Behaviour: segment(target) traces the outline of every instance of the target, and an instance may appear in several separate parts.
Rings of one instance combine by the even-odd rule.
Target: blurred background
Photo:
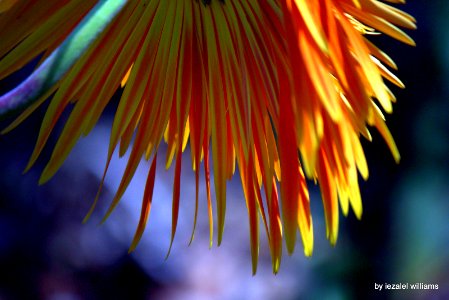
[[[374,37],[375,41],[394,59],[399,67],[398,75],[408,87],[404,90],[392,88],[398,99],[392,115],[387,116],[387,122],[402,154],[401,164],[396,165],[379,134],[373,131],[373,142],[363,142],[370,170],[370,180],[361,183],[364,211],[361,222],[350,212],[347,218],[341,217],[338,243],[333,248],[325,238],[325,224],[319,190],[310,182],[312,212],[314,220],[315,244],[313,257],[304,258],[300,243],[292,257],[284,255],[279,274],[273,276],[267,242],[262,238],[260,259],[257,275],[251,275],[247,213],[238,177],[228,184],[228,205],[223,245],[209,250],[207,212],[203,185],[201,189],[198,226],[193,244],[188,246],[193,223],[194,205],[194,181],[189,159],[184,159],[180,216],[177,233],[170,257],[164,260],[169,244],[171,221],[171,196],[173,168],[165,172],[161,168],[156,179],[155,195],[148,225],[140,244],[132,254],[127,253],[138,220],[148,164],[143,162],[117,209],[103,225],[99,224],[120,180],[126,159],[115,159],[111,165],[99,206],[87,224],[81,223],[95,196],[105,163],[115,101],[92,133],[80,141],[62,168],[52,180],[43,186],[37,186],[38,178],[50,155],[52,147],[47,147],[38,163],[27,174],[21,175],[33,148],[45,109],[41,108],[12,133],[0,137],[0,299],[234,299],[449,299],[449,31],[449,3],[444,0],[412,1],[402,8],[418,19],[418,30],[410,33],[419,46],[411,48],[390,39]],[[425,283],[438,284],[438,291],[375,291],[374,283]],[[26,69],[0,82],[0,95],[10,89],[30,71]],[[0,127],[4,128],[13,118],[0,121]],[[54,144],[58,134],[54,134],[49,144]]]

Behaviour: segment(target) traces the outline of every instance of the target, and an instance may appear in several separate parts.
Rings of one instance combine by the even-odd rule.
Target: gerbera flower
[[[121,85],[124,89],[113,122],[104,177],[114,151],[118,148],[120,157],[130,148],[131,153],[119,187],[106,215],[106,219],[119,202],[143,157],[151,162],[143,199],[141,217],[131,248],[135,248],[144,230],[150,210],[155,179],[157,153],[163,138],[167,144],[166,169],[175,161],[171,240],[176,232],[180,197],[182,155],[186,145],[190,144],[192,166],[196,180],[195,223],[198,204],[200,168],[204,167],[210,228],[210,240],[212,244],[213,223],[210,176],[211,157],[213,168],[217,217],[218,245],[222,241],[226,207],[226,183],[234,175],[237,163],[248,210],[253,271],[256,271],[259,242],[259,221],[262,217],[271,252],[274,272],[278,271],[284,237],[289,254],[295,249],[297,229],[301,235],[305,255],[312,255],[313,231],[306,178],[321,186],[328,240],[334,245],[338,232],[339,206],[346,216],[350,205],[358,219],[363,215],[357,173],[367,180],[368,168],[360,142],[360,135],[370,140],[369,126],[378,128],[397,162],[400,156],[379,107],[390,114],[395,98],[383,80],[404,86],[386,67],[396,68],[394,62],[370,41],[370,34],[383,33],[413,46],[413,40],[397,27],[416,28],[413,17],[383,2],[375,0],[202,0],[145,1],[37,0],[32,1],[0,1],[0,78],[6,77],[36,57],[40,57],[39,67],[18,87],[0,98],[0,111],[6,112],[24,105],[25,110],[4,132],[14,128],[48,98],[50,102],[34,150],[26,169],[30,168],[39,156],[62,112],[73,103],[73,108],[40,180],[43,184],[55,174],[81,135],[87,135],[93,128],[114,93]],[[388,0],[394,4],[403,0]]]

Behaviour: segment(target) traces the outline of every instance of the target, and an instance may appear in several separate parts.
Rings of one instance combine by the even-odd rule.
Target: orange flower
[[[301,234],[305,255],[312,255],[313,231],[306,178],[313,180],[320,186],[326,219],[327,237],[333,245],[337,240],[339,207],[346,216],[350,205],[359,219],[363,215],[357,173],[367,180],[368,169],[359,137],[371,139],[368,126],[376,127],[385,139],[396,162],[400,157],[378,104],[389,114],[395,98],[382,79],[386,79],[399,87],[404,85],[388,69],[397,67],[390,58],[369,41],[369,35],[381,32],[412,46],[414,41],[396,26],[415,29],[415,20],[409,15],[378,0],[210,0],[136,1],[48,0],[36,1],[3,1],[0,7],[0,27],[0,78],[7,76],[43,52],[42,62],[34,73],[16,89],[0,98],[0,111],[6,112],[20,105],[28,107],[5,131],[13,129],[54,92],[27,169],[36,161],[62,112],[71,103],[75,104],[39,182],[44,184],[57,171],[79,138],[92,130],[115,91],[122,85],[124,89],[112,126],[106,170],[114,151],[118,146],[120,157],[131,147],[131,152],[122,180],[105,218],[113,211],[131,180],[142,157],[152,159],[142,205],[141,217],[131,249],[135,248],[144,230],[150,210],[155,179],[157,152],[163,138],[167,144],[166,168],[175,160],[175,175],[173,187],[172,242],[176,231],[180,196],[182,152],[189,143],[197,190],[195,206],[197,210],[200,167],[204,165],[211,239],[212,244],[213,223],[210,178],[210,155],[213,163],[219,245],[223,234],[226,206],[226,182],[234,175],[237,162],[248,211],[253,272],[256,271],[259,242],[259,218],[263,220],[273,261],[273,271],[278,272],[284,236],[289,254],[294,251],[298,227]],[[388,0],[394,4],[403,0]]]

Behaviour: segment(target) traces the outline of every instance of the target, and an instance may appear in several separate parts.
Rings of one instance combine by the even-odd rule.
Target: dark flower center
[[[204,5],[208,5],[213,1],[211,0],[202,0],[202,1]],[[224,4],[224,0],[218,0],[219,2]]]

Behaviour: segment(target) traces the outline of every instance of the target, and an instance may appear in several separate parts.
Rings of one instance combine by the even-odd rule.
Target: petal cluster
[[[384,79],[402,88],[404,84],[388,69],[396,69],[394,62],[372,43],[371,35],[383,33],[410,45],[414,42],[399,27],[415,29],[415,19],[395,7],[378,0],[243,0],[207,1],[185,0],[114,1],[68,0],[28,1],[3,1],[0,8],[0,78],[4,78],[39,55],[41,62],[35,72],[15,90],[0,97],[0,111],[21,104],[28,106],[5,131],[9,131],[18,125],[46,100],[50,102],[27,168],[31,167],[39,156],[63,111],[73,106],[39,183],[48,181],[60,167],[79,138],[92,130],[117,89],[123,88],[112,126],[104,177],[115,150],[122,156],[129,150],[130,154],[121,182],[105,217],[107,218],[120,201],[142,158],[151,161],[142,204],[142,213],[131,248],[135,248],[145,228],[152,202],[159,145],[164,141],[167,145],[165,168],[174,165],[172,220],[172,242],[176,232],[180,198],[183,151],[189,144],[196,187],[195,209],[198,210],[200,173],[205,176],[211,244],[213,237],[213,224],[216,217],[218,245],[222,241],[226,208],[226,185],[238,167],[249,217],[251,250],[254,273],[257,266],[260,219],[267,234],[275,273],[279,269],[284,239],[289,253],[293,252],[299,229],[305,255],[312,255],[313,230],[307,185],[314,181],[321,189],[328,238],[333,245],[338,235],[339,206],[345,216],[351,206],[358,219],[363,214],[357,174],[368,178],[368,169],[359,136],[371,139],[369,127],[375,127],[382,134],[397,162],[400,157],[381,110],[390,113],[395,99]],[[211,199],[211,165],[216,202]]]

